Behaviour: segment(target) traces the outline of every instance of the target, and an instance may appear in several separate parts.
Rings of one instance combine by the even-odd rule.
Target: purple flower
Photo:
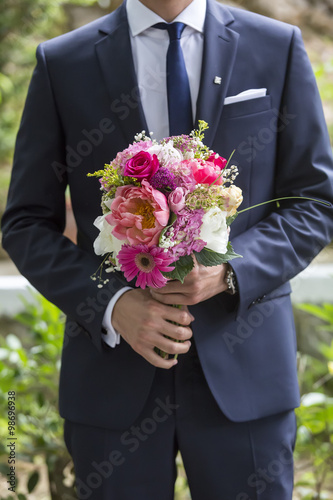
[[[171,171],[174,176],[174,182],[177,187],[182,187],[186,189],[190,192],[193,192],[196,186],[196,182],[192,173],[192,170],[185,161],[183,161],[177,164],[173,164],[171,167]]]
[[[177,186],[175,183],[175,177],[173,173],[169,169],[165,167],[160,167],[156,173],[152,176],[149,182],[153,188],[163,192],[171,191],[175,190]]]
[[[200,239],[200,231],[204,214],[204,210],[200,209],[196,210],[190,210],[186,208],[179,213],[175,222],[172,227],[172,233],[171,240],[178,243],[169,249],[169,253],[173,254],[175,262],[180,257],[186,255],[190,255],[193,251],[200,252],[205,246],[207,243]]]

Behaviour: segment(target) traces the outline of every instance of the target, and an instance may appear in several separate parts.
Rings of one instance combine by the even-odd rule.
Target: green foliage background
[[[68,18],[64,6],[75,5],[89,6],[95,4],[97,0],[1,0],[0,7],[0,217],[3,212],[9,183],[10,169],[14,148],[15,140],[31,75],[35,64],[35,54],[37,45],[43,41],[61,34],[69,30]]]
[[[63,8],[64,0],[6,0],[1,7],[0,16],[0,109],[1,113],[0,124],[0,162],[11,160],[15,137],[28,85],[35,62],[35,53],[37,44],[48,38],[59,35],[68,29],[67,17]],[[66,4],[92,5],[96,0],[66,0]]]

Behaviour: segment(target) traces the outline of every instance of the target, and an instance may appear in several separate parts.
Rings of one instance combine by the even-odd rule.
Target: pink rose
[[[221,168],[217,165],[215,165],[213,161],[202,161],[194,160],[191,161],[192,173],[196,182],[199,184],[207,184],[211,185],[215,180],[216,182],[215,184],[222,185],[223,183],[223,178],[221,172]],[[216,179],[221,175],[221,177],[216,181]]]
[[[160,234],[162,230],[168,223],[170,211],[168,206],[166,197],[160,192],[156,190],[144,179],[141,187],[129,186],[124,186],[117,188],[116,196],[112,203],[110,208],[111,212],[104,219],[113,227],[112,233],[117,239],[128,241],[131,245],[144,244],[150,246],[158,244]]]
[[[124,176],[128,176],[136,178],[140,180],[143,179],[149,179],[155,174],[159,167],[159,162],[157,157],[155,154],[151,155],[151,154],[145,151],[141,151],[129,159],[126,163],[123,174]]]
[[[213,162],[215,166],[217,166],[222,170],[225,168],[228,162],[225,158],[218,156],[216,159],[216,154],[214,153],[206,160],[209,162]]]
[[[182,187],[178,187],[173,191],[171,192],[168,198],[168,202],[169,206],[172,211],[173,212],[177,214],[178,213],[185,207],[185,199],[186,195],[188,192],[188,190]]]

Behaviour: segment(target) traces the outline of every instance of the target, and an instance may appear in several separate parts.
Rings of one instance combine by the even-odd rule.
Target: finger
[[[166,285],[161,288],[157,289],[150,289],[151,291],[155,291],[158,293],[163,294],[161,295],[172,293],[183,293],[183,290],[184,286],[181,282],[177,280],[169,281]]]
[[[174,307],[168,305],[168,306],[164,308],[161,317],[164,320],[173,322],[183,326],[189,326],[195,319],[193,315],[189,311],[186,306],[181,306],[181,309]]]
[[[147,351],[141,353],[141,357],[142,356],[151,364],[156,367],[164,369],[170,369],[174,366],[177,365],[178,361],[174,359],[165,359],[163,358],[158,354],[154,351],[154,348],[147,348]]]
[[[182,341],[182,342],[190,339],[193,335],[191,328],[173,324],[167,321],[165,321],[159,331],[162,335],[165,335],[177,341]],[[156,342],[156,336],[154,339],[154,345]]]
[[[158,326],[158,329],[145,331],[141,339],[142,344],[148,347],[154,346],[162,349],[163,350],[160,346],[161,339],[164,344],[165,344],[164,340],[165,336],[170,337],[172,342],[177,342],[175,341],[183,342],[187,341],[192,338],[193,334],[191,328],[173,324],[167,321],[162,321],[161,325]]]
[[[193,271],[188,274],[185,278],[183,283],[177,280],[169,281],[164,287],[157,289],[150,289],[150,290],[163,295],[173,293],[173,294],[178,293],[185,294],[192,290],[193,285],[197,282],[198,278],[197,274],[193,274],[192,275]]]
[[[190,341],[180,342],[176,342],[175,340],[167,338],[161,335],[159,339],[156,343],[156,347],[162,351],[168,354],[173,356],[175,355],[186,354],[189,350],[191,346],[191,342]]]

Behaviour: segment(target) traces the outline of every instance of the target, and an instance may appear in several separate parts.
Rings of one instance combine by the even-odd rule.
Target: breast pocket
[[[230,104],[224,106],[222,115],[222,119],[236,118],[242,116],[260,113],[267,111],[271,108],[272,104],[270,95],[262,97],[239,102]]]

